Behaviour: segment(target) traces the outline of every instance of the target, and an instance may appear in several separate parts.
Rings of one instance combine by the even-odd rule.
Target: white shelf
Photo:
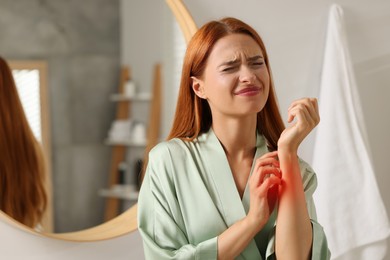
[[[126,200],[135,201],[139,198],[138,197],[139,192],[135,190],[132,186],[126,185],[115,185],[113,188],[109,189],[103,189],[99,190],[99,195],[103,197],[112,198],[122,199]]]
[[[146,147],[147,143],[146,140],[134,141],[136,140],[111,140],[107,139],[103,142],[107,145],[121,145],[125,146],[142,147]]]
[[[110,96],[110,100],[113,101],[150,101],[151,99],[151,95],[148,93],[140,93],[134,96],[129,96],[122,94],[113,94]]]

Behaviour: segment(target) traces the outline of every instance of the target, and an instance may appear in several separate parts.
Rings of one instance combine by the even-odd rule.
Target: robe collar
[[[204,148],[202,150],[204,158],[207,162],[208,168],[211,174],[219,201],[216,203],[218,204],[223,218],[228,228],[229,227],[246,216],[249,210],[250,200],[249,186],[247,182],[242,199],[241,199],[234,181],[233,175],[229,165],[228,160],[222,145],[215,134],[212,128],[208,132],[199,136],[198,139]],[[249,177],[251,176],[256,159],[266,153],[268,150],[264,136],[257,133],[256,140],[256,150]],[[241,255],[256,255],[257,247],[253,239]],[[259,256],[258,260],[261,258],[258,252]]]

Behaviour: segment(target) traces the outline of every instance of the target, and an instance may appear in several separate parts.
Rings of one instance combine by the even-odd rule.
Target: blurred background
[[[163,73],[160,139],[164,139],[168,133],[174,112],[181,64],[185,46],[185,42],[171,11],[163,0],[86,0],[82,1],[38,0],[0,0],[0,55],[10,60],[45,60],[48,66],[47,83],[50,108],[51,156],[53,190],[54,232],[64,232],[78,230],[94,226],[103,222],[106,199],[98,194],[99,190],[107,187],[111,158],[112,147],[104,143],[111,125],[115,118],[116,103],[109,100],[109,96],[117,92],[122,66],[129,66],[137,92],[150,93],[153,82],[153,68],[156,63],[162,63]],[[390,110],[390,32],[390,2],[383,0],[366,1],[360,0],[317,1],[301,0],[292,2],[282,1],[184,0],[198,27],[209,20],[230,16],[239,18],[251,25],[262,35],[268,51],[283,119],[287,118],[285,111],[292,101],[303,96],[316,96],[318,92],[329,8],[332,3],[337,3],[344,8],[347,38],[361,102],[372,162],[380,191],[388,213],[390,208],[388,157],[390,122],[385,112]],[[132,108],[132,119],[147,126],[149,111],[149,102],[136,102]],[[134,181],[132,172],[143,151],[143,147],[129,148],[127,180]],[[304,159],[311,161],[310,137],[301,152]]]

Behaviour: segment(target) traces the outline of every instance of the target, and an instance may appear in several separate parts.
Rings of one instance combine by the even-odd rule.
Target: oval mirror
[[[3,6],[5,15],[0,18],[8,29],[4,30],[10,38],[0,48],[5,57],[13,60],[26,59],[33,60],[45,58],[47,65],[48,96],[51,109],[51,156],[53,192],[54,233],[41,232],[45,235],[56,238],[77,241],[89,241],[105,239],[125,234],[136,229],[136,200],[133,206],[125,205],[120,212],[125,212],[102,224],[105,208],[105,198],[98,196],[98,190],[107,186],[108,180],[109,166],[111,159],[111,148],[103,143],[112,122],[116,104],[109,100],[109,96],[118,90],[120,65],[130,67],[131,75],[137,87],[148,90],[151,85],[153,70],[145,71],[146,77],[137,72],[137,66],[142,67],[149,52],[138,46],[138,54],[145,59],[137,60],[126,60],[130,57],[119,53],[119,38],[122,46],[121,52],[125,53],[127,48],[131,48],[131,39],[121,38],[124,28],[138,28],[133,37],[140,41],[145,31],[138,25],[148,23],[157,30],[164,28],[169,35],[175,34],[174,18],[167,15],[173,12],[187,42],[196,30],[195,24],[181,0],[167,0],[168,10],[163,1],[154,1],[153,4],[140,1],[140,6],[131,7],[135,1],[124,0],[111,2],[101,0],[87,6],[65,2],[58,2],[27,1],[23,4],[10,2],[8,7]],[[163,85],[170,85],[171,89],[165,87],[162,94],[165,105],[162,109],[162,118],[168,122],[173,116],[174,107],[172,103],[176,96],[178,84],[172,84],[180,78],[171,78],[167,76],[181,73],[167,70],[163,75]],[[142,14],[137,16],[142,20],[133,20],[135,24],[127,27],[120,22],[119,17],[140,13],[140,7],[149,13],[159,9],[155,4],[160,4],[163,13],[157,16],[164,18],[164,22],[152,21],[150,15]],[[163,63],[167,61],[174,65],[180,58],[175,60],[164,53],[161,58]],[[1,212],[0,217],[30,231],[34,231],[12,220]],[[169,129],[169,122],[162,129],[161,137],[165,137]],[[160,40],[149,36],[152,46],[158,45]],[[100,215],[100,219],[91,221],[87,214]],[[161,39],[166,42],[164,46],[171,45],[172,39]],[[27,32],[29,28],[34,28],[32,35]],[[111,37],[117,44],[112,45]],[[69,130],[76,125],[77,130]],[[11,28],[24,28],[19,31]],[[125,11],[124,7],[134,9]],[[84,197],[79,194],[90,194]],[[76,27],[79,31],[71,31]],[[177,51],[171,49],[171,54]],[[119,32],[119,23],[122,27]],[[168,104],[166,97],[170,98]]]

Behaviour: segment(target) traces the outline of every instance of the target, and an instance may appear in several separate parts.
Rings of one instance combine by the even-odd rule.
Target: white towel
[[[321,121],[316,131],[312,165],[318,176],[318,187],[314,197],[317,209],[319,222],[323,225],[332,255],[332,259],[362,259],[367,256],[357,253],[362,247],[386,239],[390,234],[389,220],[378,189],[368,149],[359,97],[352,67],[349,55],[343,21],[343,12],[340,6],[334,4],[330,10],[321,79],[319,102]],[[382,259],[386,251],[386,243],[381,243],[381,248],[370,248],[371,255],[370,259]],[[349,253],[354,254],[353,258]]]

